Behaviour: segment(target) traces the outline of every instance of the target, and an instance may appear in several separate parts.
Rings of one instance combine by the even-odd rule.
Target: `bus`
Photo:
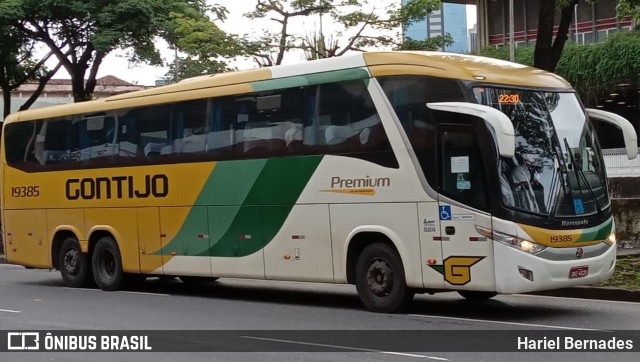
[[[521,65],[482,57],[434,52],[371,52],[303,63],[197,77],[174,84],[96,100],[14,113],[4,121],[0,160],[2,164],[2,220],[7,262],[33,268],[58,269],[66,287],[82,287],[92,283],[107,291],[121,289],[126,281],[148,276],[175,277],[192,284],[231,278],[353,284],[365,308],[375,312],[395,312],[406,306],[416,293],[458,292],[464,298],[481,301],[499,293],[512,294],[596,283],[610,278],[615,268],[616,241],[603,159],[591,119],[616,125],[622,132],[629,159],[637,156],[637,136],[630,123],[615,114],[584,108],[572,86],[554,74]]]

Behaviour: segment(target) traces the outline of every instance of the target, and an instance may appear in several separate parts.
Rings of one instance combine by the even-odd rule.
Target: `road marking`
[[[21,311],[16,310],[4,309],[0,309],[0,312],[13,313],[21,313]]]
[[[507,296],[511,297],[528,297],[541,298],[550,299],[548,298],[557,299],[567,299],[575,301],[584,301],[604,303],[611,303],[628,304],[637,306],[640,305],[640,302],[621,301],[602,299],[595,299],[583,298],[569,297],[553,296],[535,295],[516,294]]]
[[[385,351],[363,348],[344,346],[328,344],[318,343],[299,341],[278,339],[261,337],[247,336],[239,336],[242,338],[266,341],[285,343],[303,345],[323,347],[366,352],[372,352],[376,353],[400,356],[418,358],[423,358],[441,361],[448,361],[450,360],[445,358],[439,357],[416,354],[396,352]]]
[[[66,287],[62,287],[63,289],[74,290],[92,291],[100,291],[100,289],[90,288],[82,288]]]
[[[170,296],[170,294],[158,293],[145,292],[131,291],[120,291],[121,293],[136,294],[143,295],[162,296]]]
[[[612,332],[610,331],[597,329],[583,328],[551,325],[535,324],[503,321],[499,321],[480,319],[462,318],[458,317],[436,316],[428,315],[410,314],[410,316],[416,317],[436,319],[454,320],[463,321],[478,322],[500,324],[519,326],[534,327],[538,327],[554,329],[573,330],[589,331],[608,332]]]

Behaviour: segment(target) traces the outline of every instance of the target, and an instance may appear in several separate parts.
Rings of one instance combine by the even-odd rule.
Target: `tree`
[[[184,14],[188,16],[200,16],[207,11],[221,9],[206,6],[206,0],[66,0],[2,0],[20,5],[21,16],[13,19],[13,26],[27,37],[45,45],[61,65],[71,76],[73,96],[75,102],[91,100],[96,84],[96,76],[99,68],[108,53],[118,48],[130,50],[131,61],[147,62],[151,64],[161,64],[160,54],[154,43],[156,36],[170,37],[170,14]]]
[[[279,24],[279,32],[267,32],[262,36],[247,44],[247,51],[261,67],[281,64],[287,51],[294,49],[301,49],[305,51],[307,58],[314,59],[340,56],[349,51],[365,51],[369,48],[378,47],[401,47],[402,41],[398,30],[426,17],[430,13],[440,7],[440,0],[410,0],[402,7],[399,0],[381,6],[379,1],[368,0],[257,0],[256,10],[246,15],[252,19],[270,19]],[[327,38],[321,24],[318,31],[306,36],[294,35],[290,29],[293,19],[300,18],[307,20],[314,15],[328,17],[337,29]]]
[[[539,0],[538,5],[539,9],[538,28],[534,58],[534,65],[535,67],[554,72],[561,56],[568,37],[569,28],[574,17],[575,6],[579,0]],[[618,17],[631,16],[636,20],[640,18],[640,12],[637,7],[640,6],[640,0],[619,0],[617,8]],[[557,31],[554,38],[555,14],[556,10],[560,10],[560,18]],[[586,0],[590,3],[596,2],[598,0]]]
[[[27,81],[39,80],[39,85],[37,89],[23,105],[20,109],[26,109],[32,105],[43,90],[46,83],[58,70],[59,66],[48,71],[44,66],[45,62],[53,55],[49,53],[37,59],[35,53],[35,43],[16,30],[10,21],[21,15],[20,9],[15,2],[1,2],[0,7],[0,88],[3,94],[3,118],[11,113],[11,92]]]
[[[402,44],[401,43],[397,50],[425,50],[430,51],[442,49],[446,49],[447,46],[454,44],[454,39],[448,32],[447,34],[426,39],[422,40],[415,40],[409,37],[406,38]]]
[[[234,57],[242,54],[244,47],[243,43],[237,41],[234,36],[223,31],[204,13],[180,13],[172,12],[169,16],[166,38],[174,49],[176,55],[173,62],[169,64],[170,69],[164,78],[165,82],[177,82],[178,80],[204,74],[212,74],[230,70],[226,62],[227,58]],[[222,21],[226,19],[226,9],[215,6],[216,11],[211,11],[212,8],[207,8],[207,12],[214,12],[215,21]],[[184,54],[184,58],[180,58],[179,53]]]

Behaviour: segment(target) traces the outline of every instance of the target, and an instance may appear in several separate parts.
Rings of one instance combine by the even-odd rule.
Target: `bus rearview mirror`
[[[461,102],[440,102],[436,103],[427,103],[427,107],[433,110],[470,115],[481,118],[489,125],[493,132],[498,149],[499,155],[508,158],[514,157],[515,151],[515,133],[512,122],[505,114],[498,110],[488,106],[471,103]]]
[[[622,131],[628,159],[634,159],[638,156],[637,136],[636,132],[632,124],[626,119],[614,113],[609,112],[596,109],[587,108],[586,111],[590,118],[605,122],[614,125]]]

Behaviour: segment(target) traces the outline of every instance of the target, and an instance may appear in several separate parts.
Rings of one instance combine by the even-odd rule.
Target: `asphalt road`
[[[206,287],[192,288],[176,280],[164,281],[153,278],[129,291],[105,292],[95,289],[72,289],[63,287],[59,273],[0,264],[0,330],[243,330],[430,330],[443,331],[504,330],[514,334],[536,330],[551,332],[588,330],[605,331],[613,336],[621,330],[640,330],[640,303],[587,300],[538,296],[499,296],[490,301],[478,303],[467,302],[454,293],[417,296],[410,310],[402,314],[375,314],[363,310],[352,286],[223,279]],[[292,352],[311,345],[322,352],[241,353],[235,352],[201,353],[49,353],[0,353],[0,361],[201,361],[336,361],[409,361],[413,360],[468,361],[639,361],[640,353],[588,353],[548,352],[474,353],[457,351],[390,353],[387,349],[367,348],[348,338],[338,341],[312,340],[294,335],[288,338],[245,340],[236,345],[231,342],[228,350],[243,350],[242,343],[254,343],[266,346],[287,345]],[[493,342],[486,332],[478,334],[478,338],[489,345]]]

